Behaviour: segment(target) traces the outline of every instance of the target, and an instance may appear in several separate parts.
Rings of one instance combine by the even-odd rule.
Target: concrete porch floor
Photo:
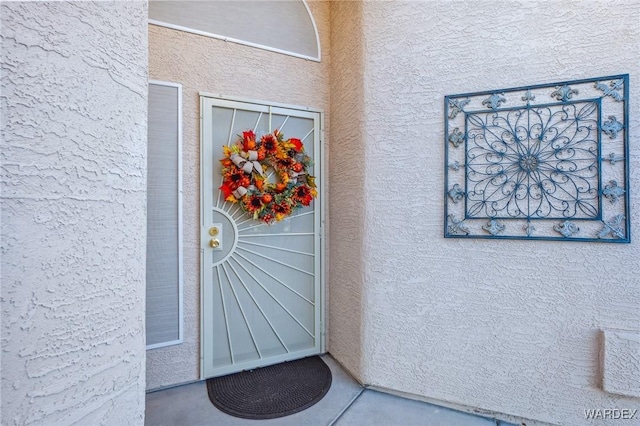
[[[366,425],[411,426],[415,425],[436,426],[518,426],[511,423],[461,412],[364,388],[360,385],[340,367],[330,355],[322,355],[323,359],[331,369],[333,377],[331,388],[322,400],[306,410],[289,416],[267,420],[250,420],[237,418],[221,412],[209,401],[205,382],[199,382],[150,393],[146,397],[146,426],[254,425],[259,426],[281,425],[286,426],[310,425],[329,426],[353,426]]]

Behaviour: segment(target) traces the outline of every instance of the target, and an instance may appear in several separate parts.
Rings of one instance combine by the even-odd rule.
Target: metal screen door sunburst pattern
[[[598,78],[446,96],[445,103],[445,237],[562,240],[630,243],[629,202],[628,117],[628,74]]]
[[[223,158],[222,146],[235,144],[242,132],[251,128],[259,137],[277,128],[287,137],[299,137],[304,144],[306,153],[317,163],[308,172],[317,177],[320,191],[320,116],[318,112],[296,110],[208,98],[202,100],[203,117],[202,164],[202,288],[202,377],[213,377],[317,354],[321,352],[321,211],[318,199],[280,222],[268,225],[249,216],[236,203],[226,202],[218,187],[223,183],[219,159]],[[274,172],[269,168],[266,172],[268,179]]]

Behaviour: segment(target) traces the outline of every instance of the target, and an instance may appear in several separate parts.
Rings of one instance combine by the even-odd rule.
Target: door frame
[[[199,116],[200,126],[200,162],[200,229],[199,236],[201,240],[201,230],[205,228],[203,206],[204,192],[203,178],[204,174],[203,165],[205,160],[204,139],[204,103],[206,98],[232,103],[239,103],[264,107],[271,107],[315,113],[319,115],[320,130],[319,135],[318,150],[315,154],[314,159],[317,171],[316,176],[318,183],[318,198],[314,201],[319,203],[320,224],[318,232],[320,241],[319,258],[320,312],[319,328],[320,354],[326,353],[326,230],[326,190],[325,190],[327,163],[324,150],[325,134],[324,110],[310,107],[276,102],[271,102],[255,99],[217,94],[201,90],[199,94],[200,106]],[[200,299],[200,380],[206,379],[204,371],[204,290],[203,282],[204,272],[204,248],[200,246],[200,277],[199,281],[200,289],[199,295]]]

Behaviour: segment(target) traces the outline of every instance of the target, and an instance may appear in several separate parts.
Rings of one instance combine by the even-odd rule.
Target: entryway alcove
[[[153,390],[323,353],[325,349],[324,304],[323,175],[324,111],[328,106],[328,67],[321,59],[319,34],[312,12],[316,11],[322,18],[321,30],[328,36],[326,5],[297,2],[216,2],[217,20],[209,20],[212,5],[205,2],[182,2],[179,13],[171,13],[173,2],[152,2],[149,13],[149,76],[158,87],[174,87],[182,93],[179,108],[173,105],[157,115],[154,122],[163,126],[181,119],[181,126],[172,137],[181,140],[181,153],[174,149],[173,165],[180,169],[182,178],[178,192],[182,196],[181,222],[176,224],[176,217],[165,217],[167,225],[148,230],[152,239],[155,232],[182,229],[180,263],[175,268],[181,275],[161,273],[168,265],[178,263],[174,251],[154,260],[150,255],[152,272],[168,282],[147,297],[149,330],[176,330],[164,341],[153,340],[147,351],[147,390]],[[243,131],[252,130],[259,137],[277,129],[286,137],[300,139],[314,163],[310,172],[315,178],[319,195],[313,202],[281,221],[268,225],[247,216],[238,205],[224,200],[219,190],[222,178],[219,159],[223,158],[223,147],[235,144]],[[280,27],[283,20],[288,21],[286,34],[296,33],[296,37],[281,37],[279,31],[259,31],[263,28]],[[163,252],[164,245],[149,245],[148,254]],[[163,174],[161,165],[156,175],[170,182],[178,176]],[[158,212],[170,206],[158,198],[160,204],[149,209]],[[251,15],[255,18],[251,25],[245,24]],[[150,104],[150,114],[159,107]],[[162,316],[163,324],[152,325]],[[159,165],[149,163],[150,172]],[[150,135],[155,134],[150,120]],[[226,15],[223,26],[219,18]]]

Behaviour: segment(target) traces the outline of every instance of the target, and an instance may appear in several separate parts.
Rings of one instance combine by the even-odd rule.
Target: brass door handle
[[[210,240],[209,244],[211,248],[218,248],[220,245],[220,241],[217,239],[214,238]]]

